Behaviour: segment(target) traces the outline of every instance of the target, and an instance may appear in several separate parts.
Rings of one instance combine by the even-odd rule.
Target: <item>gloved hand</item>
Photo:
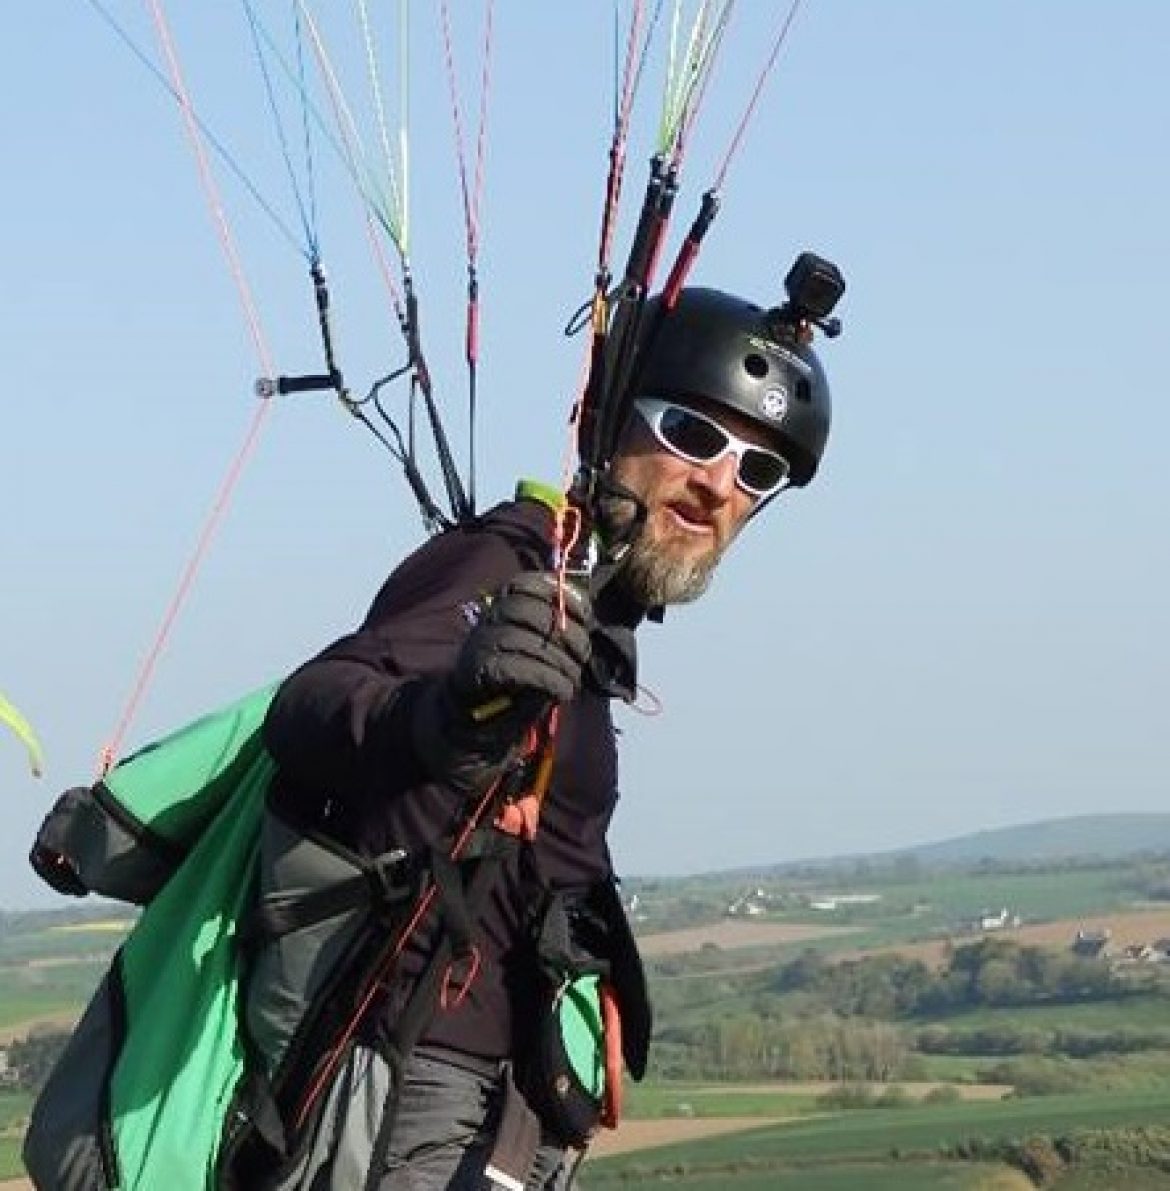
[[[412,723],[415,752],[430,776],[471,795],[483,790],[497,777],[527,734],[552,703],[570,701],[578,691],[590,653],[591,602],[585,592],[568,583],[564,589],[564,624],[560,612],[561,594],[556,575],[545,572],[522,572],[494,597],[481,620],[467,637],[449,675],[425,681],[415,702]]]

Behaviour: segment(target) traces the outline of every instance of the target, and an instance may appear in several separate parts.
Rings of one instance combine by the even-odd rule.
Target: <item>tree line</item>
[[[777,969],[770,986],[780,994],[800,994],[841,1015],[894,1020],[988,1006],[1016,1006],[1114,999],[1128,990],[1106,962],[1000,938],[989,937],[953,948],[942,968],[934,970],[920,960],[893,953],[837,963],[811,950]]]
[[[1132,988],[1117,977],[1108,963],[1000,938],[986,938],[953,948],[942,968],[933,969],[919,960],[894,953],[835,962],[812,949],[771,971],[729,1006],[726,998],[703,1013],[680,1001],[668,1006],[656,1035],[654,1070],[663,1077],[758,1078],[881,1082],[920,1075],[922,1053],[1065,1056],[1078,1058],[1162,1048],[1170,1044],[1170,1030],[1041,1030],[1004,1026],[960,1030],[920,1021],[985,1006],[1026,1006],[1120,999],[1132,994]]]

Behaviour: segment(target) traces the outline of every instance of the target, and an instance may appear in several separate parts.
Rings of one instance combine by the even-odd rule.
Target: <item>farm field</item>
[[[932,1020],[959,1029],[971,1029],[995,1026],[1029,1028],[1104,1030],[1123,1028],[1134,1029],[1170,1029],[1170,999],[1163,995],[1133,995],[1122,1000],[1094,1001],[1023,1006],[978,1006],[939,1015]]]
[[[77,1020],[130,926],[129,918],[87,908],[78,910],[32,912],[0,920],[0,1044],[5,1045],[39,1027],[67,1027]]]
[[[28,1035],[30,1031],[41,1027],[70,1028],[80,1015],[80,1007],[77,1001],[71,998],[40,1000],[12,999],[0,991],[0,1046]]]
[[[771,1117],[746,1116],[643,1119],[630,1119],[622,1122],[617,1130],[602,1132],[590,1148],[590,1160],[633,1153],[668,1145],[704,1139],[730,1133],[742,1133],[793,1118],[779,1116]]]
[[[773,909],[771,900],[762,921],[831,927],[846,925],[880,933],[947,932],[985,912],[995,913],[1004,908],[1020,915],[1025,923],[1037,923],[1134,908],[1140,898],[1126,880],[1129,871],[1123,863],[1077,869],[979,872],[948,870],[926,873],[913,879],[893,879],[888,871],[854,871],[845,876],[827,875],[813,887],[806,876],[798,885],[781,874],[746,877],[733,885],[727,878],[707,889],[699,882],[685,886],[689,902],[704,906],[711,922],[722,918],[727,906],[749,887],[762,888],[784,907]],[[636,926],[640,937],[672,931],[652,926],[657,916],[670,920],[675,892],[673,888],[654,891],[639,903],[643,916]],[[813,910],[807,903],[814,898],[859,894],[876,899],[863,905],[843,902],[836,910]],[[760,918],[739,919],[747,925],[760,924]]]
[[[699,1084],[666,1082],[630,1087],[626,1093],[626,1117],[616,1131],[602,1131],[591,1149],[591,1157],[597,1158],[629,1153],[680,1142],[745,1131],[772,1124],[829,1115],[818,1106],[817,1099],[833,1087],[822,1082],[777,1081],[766,1083]],[[1006,1084],[972,1084],[955,1089],[963,1101],[1001,1100],[1013,1090]],[[919,1100],[944,1085],[933,1080],[880,1085],[875,1092],[898,1088],[912,1100]]]
[[[130,919],[86,918],[76,920],[65,914],[62,921],[54,921],[54,916],[47,911],[18,931],[9,930],[0,937],[0,959],[6,966],[17,963],[64,961],[73,964],[84,962],[108,962],[132,925]]]
[[[68,1023],[76,1020],[98,984],[106,964],[82,964],[45,967],[13,964],[0,965],[0,1045],[25,1035],[37,1025]]]
[[[777,1123],[808,1119],[811,1115],[826,1115],[817,1108],[816,1099],[829,1089],[824,1083],[775,1082],[756,1084],[697,1084],[669,1082],[635,1086],[627,1090],[625,1118],[617,1131],[602,1131],[591,1150],[591,1159],[620,1155],[730,1133],[741,1133]],[[18,1139],[14,1126],[27,1114],[32,1098],[24,1094],[0,1093],[0,1179],[19,1172]],[[970,1085],[959,1090],[965,1100],[1001,1099],[1010,1089],[1003,1085]],[[912,1099],[919,1099],[940,1084],[923,1082],[899,1084]]]
[[[821,1113],[817,1099],[838,1085],[814,1081],[729,1082],[720,1084],[649,1080],[644,1084],[628,1085],[625,1091],[625,1115],[627,1119],[685,1118],[712,1119],[723,1117],[790,1119],[797,1114]],[[897,1088],[911,1100],[919,1100],[946,1084],[940,1081],[899,1081],[869,1086],[876,1093]],[[960,1099],[980,1101],[1002,1099],[1013,1090],[1008,1084],[971,1084],[954,1089]]]
[[[637,927],[639,946],[659,979],[707,979],[719,973],[759,971],[809,946],[836,960],[896,952],[940,964],[949,946],[972,942],[983,936],[964,925],[983,912],[1019,914],[1023,925],[998,931],[994,934],[1020,942],[1067,948],[1078,930],[1110,929],[1115,948],[1170,936],[1170,905],[1142,903],[1126,883],[1124,866],[1114,866],[1057,872],[989,873],[941,873],[916,882],[863,881],[857,878],[842,887],[881,894],[878,902],[828,912],[787,908],[749,919],[720,916],[731,898],[731,888],[705,894],[707,923],[655,930],[653,911]],[[691,956],[704,958],[699,967],[677,968]]]
[[[951,1186],[959,1188],[1025,1187],[1006,1166],[975,1169],[965,1163],[938,1162],[939,1147],[969,1138],[1020,1138],[1039,1133],[1056,1134],[1075,1130],[1163,1124],[1170,1113],[1170,1092],[1110,1095],[1094,1093],[997,1102],[863,1110],[809,1117],[696,1141],[685,1141],[642,1152],[593,1157],[586,1166],[588,1188],[592,1191],[668,1176],[687,1191],[717,1187],[748,1191],[766,1187],[846,1187],[862,1168],[871,1172],[860,1185],[872,1188]],[[1125,1176],[1125,1188],[1170,1186],[1164,1175],[1142,1171]],[[927,1174],[937,1180],[945,1173],[950,1182],[929,1182]],[[1069,1185],[1090,1188],[1093,1182]]]
[[[13,1143],[4,1139],[0,1139],[0,1169],[7,1170],[14,1169],[19,1162],[18,1147]],[[0,1191],[34,1191],[33,1185],[29,1179],[22,1177],[0,1179]]]
[[[814,1167],[802,1167],[787,1171],[772,1169],[757,1173],[745,1168],[734,1173],[707,1176],[676,1171],[667,1178],[669,1185],[692,1191],[812,1191],[855,1191],[862,1187],[869,1191],[1034,1191],[1034,1184],[1019,1172],[1000,1165],[934,1161],[913,1165],[881,1165],[866,1163],[845,1163]],[[584,1179],[585,1191],[604,1191],[630,1185],[630,1179],[611,1180],[604,1175],[596,1176],[591,1165]],[[1136,1191],[1131,1185],[1126,1191]]]
[[[1117,1172],[1107,1171],[1087,1171],[1073,1174],[1059,1182],[1055,1191],[1119,1191]],[[1168,1191],[1170,1187],[1170,1174],[1154,1170],[1127,1170],[1124,1175],[1124,1191]]]
[[[1145,909],[1122,909],[1108,913],[1097,913],[994,931],[994,937],[1007,938],[1024,945],[1068,948],[1079,929],[1087,932],[1110,931],[1110,945],[1116,950],[1170,936],[1170,908],[1149,908]],[[860,956],[894,952],[919,959],[936,966],[944,962],[948,949],[954,945],[971,942],[982,936],[966,934],[924,941],[886,944],[837,953],[837,958],[856,958]]]
[[[830,880],[825,887],[838,892],[881,890],[880,901],[842,901],[842,910],[823,913],[792,905],[751,916],[719,917],[725,894],[696,882],[654,891],[666,929],[638,932],[657,1007],[658,1063],[649,1082],[627,1088],[623,1126],[600,1137],[586,1163],[581,1185],[588,1191],[666,1180],[686,1191],[927,1191],[1024,1191],[1030,1185],[1020,1171],[997,1161],[1003,1151],[979,1152],[977,1161],[945,1156],[946,1146],[969,1141],[1170,1125],[1170,1053],[1160,1036],[1170,1032],[1170,965],[1144,965],[1140,981],[1126,977],[1103,998],[1054,990],[1051,999],[1012,1005],[971,997],[889,1019],[910,1062],[898,1072],[916,1079],[870,1085],[871,1095],[849,1098],[860,1085],[752,1079],[748,1072],[783,1069],[757,1062],[763,1047],[869,1045],[871,1025],[853,1005],[848,973],[835,984],[804,984],[794,993],[758,974],[791,963],[808,947],[830,961],[891,953],[942,962],[949,947],[976,942],[981,936],[959,930],[981,907],[1021,914],[1024,925],[983,936],[1066,954],[1077,931],[1109,930],[1113,950],[1170,936],[1170,906],[1139,905],[1124,864],[1081,869],[1000,873],[953,872],[913,881]],[[20,1039],[37,1027],[68,1026],[80,1013],[129,924],[106,909],[12,915],[0,933],[0,1045]],[[959,1034],[988,1027],[1030,1030],[1047,1046],[1061,1032],[1148,1035],[1137,1051],[1073,1061],[1057,1050],[1020,1057],[1018,1068],[1000,1062],[1013,1052],[940,1054],[918,1049],[917,1031],[928,1026]],[[1136,1167],[1119,1183],[1082,1168],[1052,1185],[1053,1191],[1170,1191],[1170,1176]],[[0,1091],[0,1180],[19,1176],[19,1135],[29,1102]],[[1024,1087],[1028,1064],[1065,1094],[1003,1099],[1010,1087],[975,1082],[990,1067]],[[813,1009],[831,995],[843,995],[841,1025],[830,1030]],[[896,966],[864,967],[860,980],[887,979]],[[782,1031],[808,1014],[810,1034]],[[924,1097],[941,1086],[953,1089],[929,1103]],[[801,1072],[818,1072],[807,1051]],[[0,1191],[28,1188],[26,1183],[0,1183]],[[833,1090],[849,1092],[830,1103],[821,1098]]]
[[[32,1099],[28,1094],[7,1092],[0,1093],[0,1179],[21,1171],[19,1154],[21,1126],[29,1111]],[[31,1186],[25,1182],[19,1186]],[[6,1185],[0,1182],[0,1189]]]
[[[709,925],[643,935],[638,938],[639,949],[646,959],[694,952],[713,947],[723,950],[776,947],[850,935],[858,933],[857,927],[780,922],[751,922],[726,919]]]

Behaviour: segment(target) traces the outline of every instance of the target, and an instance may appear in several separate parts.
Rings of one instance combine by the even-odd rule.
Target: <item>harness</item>
[[[615,890],[609,881],[571,897],[553,892],[540,878],[531,849],[551,777],[552,753],[539,735],[448,840],[426,851],[360,856],[323,835],[285,822],[265,800],[275,768],[259,737],[274,688],[269,685],[126,758],[93,787],[66,791],[45,821],[33,849],[33,865],[59,892],[101,894],[145,907],[32,1114],[25,1159],[41,1186],[183,1188],[202,1170],[201,1186],[249,1189],[265,1174],[290,1162],[311,1134],[329,1087],[375,1009],[393,1008],[393,1028],[379,1048],[399,1084],[407,1060],[437,1012],[459,1006],[479,970],[476,925],[504,869],[518,865],[533,896],[528,919],[539,986],[533,993],[554,1025],[570,1015],[602,1045],[596,1061],[562,1045],[558,1026],[525,1041],[531,1055],[512,1072],[523,1097],[568,1144],[584,1145],[601,1122],[616,1120],[622,1050],[635,1077],[643,1072],[649,1032],[649,1002],[637,953]],[[398,978],[399,958],[426,925],[435,943],[407,989]],[[377,1146],[388,1146],[394,1113],[390,1103]],[[526,1157],[499,1158],[523,1177]],[[520,493],[535,498],[547,489],[525,484]],[[159,995],[159,971],[167,970],[166,996]],[[594,1080],[591,1063],[604,1069],[608,1079]]]

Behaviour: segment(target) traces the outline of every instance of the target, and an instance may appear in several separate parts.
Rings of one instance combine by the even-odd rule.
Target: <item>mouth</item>
[[[671,502],[664,507],[670,524],[686,533],[697,536],[714,536],[716,532],[716,524],[712,515],[702,508],[680,502]]]

